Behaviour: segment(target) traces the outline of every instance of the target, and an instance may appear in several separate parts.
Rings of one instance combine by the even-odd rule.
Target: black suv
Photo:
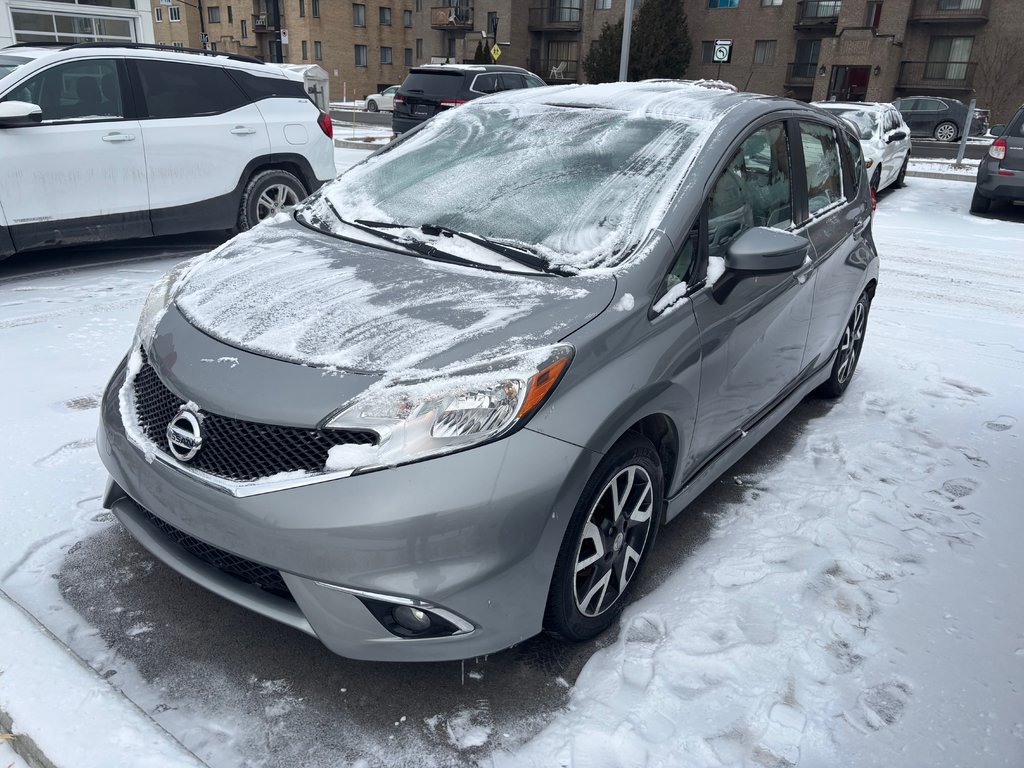
[[[452,64],[423,65],[412,69],[395,95],[392,124],[394,133],[399,134],[410,130],[437,113],[479,97],[501,91],[547,85],[541,78],[519,67],[498,65]]]
[[[1007,126],[994,126],[992,132],[998,136],[989,149],[987,156],[981,160],[976,180],[976,186],[970,207],[971,213],[986,213],[995,202],[1003,202],[1024,201],[1024,105],[1022,105]]]
[[[962,135],[967,116],[968,106],[962,102],[951,98],[928,96],[907,96],[896,99],[893,103],[900,112],[914,137],[930,137],[940,141],[950,142],[959,139]],[[975,108],[970,124],[969,135],[974,136],[984,135],[988,130],[988,111]]]

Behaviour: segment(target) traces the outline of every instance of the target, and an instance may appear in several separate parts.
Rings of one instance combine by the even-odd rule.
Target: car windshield
[[[434,117],[414,134],[348,171],[311,198],[299,211],[303,219],[345,235],[339,219],[400,223],[410,228],[441,227],[526,248],[543,257],[549,265],[571,272],[620,266],[630,257],[632,248],[662,219],[709,127],[711,122],[600,108],[585,108],[523,103],[475,103]]]
[[[1,79],[12,72],[16,69],[29,61],[29,59],[11,56],[0,56],[0,79]]]
[[[850,123],[854,128],[861,140],[870,139],[874,135],[877,123],[876,117],[875,113],[862,110],[852,109],[829,109],[834,112],[840,115]]]

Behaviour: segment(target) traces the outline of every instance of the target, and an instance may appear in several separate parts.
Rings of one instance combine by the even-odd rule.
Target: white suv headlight
[[[485,364],[441,371],[425,379],[410,381],[385,380],[373,386],[345,407],[327,423],[327,428],[371,429],[381,437],[375,446],[347,445],[331,448],[326,466],[328,471],[361,470],[392,466],[454,451],[497,438],[524,424],[539,408],[565,373],[574,353],[570,345],[557,345],[532,351],[527,354],[497,359]]]

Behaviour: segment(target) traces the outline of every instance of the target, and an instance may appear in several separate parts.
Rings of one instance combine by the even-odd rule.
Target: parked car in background
[[[399,85],[393,85],[384,89],[379,93],[369,95],[365,100],[366,110],[370,112],[389,111],[393,110],[394,97],[400,87]]]
[[[933,138],[939,141],[950,142],[960,139],[968,120],[968,105],[955,99],[931,96],[907,96],[896,99],[892,104],[899,110],[910,129],[912,136]],[[988,110],[976,109],[970,119],[969,136],[981,136],[988,132]]]
[[[892,104],[861,102],[854,103],[838,102],[815,102],[817,106],[842,117],[852,125],[860,140],[866,169],[873,190],[877,192],[893,184],[897,187],[903,186],[911,151],[910,131],[898,110]]]
[[[0,50],[0,256],[44,247],[203,230],[245,229],[295,203],[335,175],[331,120],[308,97],[301,76],[244,56],[151,46],[89,43],[59,47],[12,46]]]
[[[533,73],[519,67],[499,65],[485,65],[442,64],[421,66],[412,69],[395,95],[392,124],[394,133],[400,134],[413,128],[438,113],[480,97],[502,91],[545,86],[545,82]]]
[[[1024,200],[1024,105],[1022,105],[1007,125],[994,127],[992,132],[998,135],[986,155],[980,162],[970,209],[974,213],[987,212],[993,203],[1004,201],[1008,202]]]
[[[568,640],[587,640],[612,625],[630,598],[662,524],[672,519],[814,390],[835,398],[848,389],[860,356],[878,276],[869,185],[845,121],[799,102],[675,80],[507,91],[442,113],[343,174],[293,211],[175,269],[159,282],[144,305],[135,339],[105,389],[97,447],[111,478],[102,502],[156,557],[219,595],[311,635],[342,656],[375,660],[433,661],[485,656],[547,629]]]

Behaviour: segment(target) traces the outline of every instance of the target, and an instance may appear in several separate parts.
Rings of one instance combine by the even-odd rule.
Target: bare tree
[[[1006,123],[1024,100],[1024,68],[1020,63],[1020,39],[1006,28],[987,30],[976,50],[978,54],[978,62],[975,73],[974,84],[978,107],[990,109],[992,124]]]

